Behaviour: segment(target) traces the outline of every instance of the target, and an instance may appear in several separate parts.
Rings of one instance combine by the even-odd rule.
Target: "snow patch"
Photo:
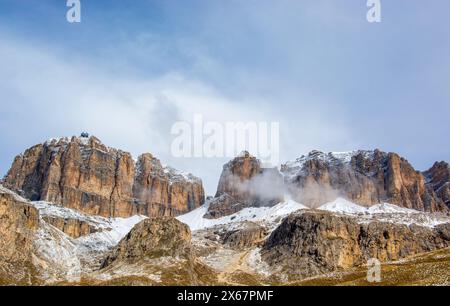
[[[190,173],[185,172],[171,167],[166,165],[163,165],[163,172],[167,175],[169,176],[170,182],[171,184],[173,181],[182,180],[192,183],[201,182],[201,180]]]
[[[41,222],[41,226],[36,234],[36,240],[34,241],[35,253],[33,257],[33,261],[36,266],[40,268],[42,275],[47,282],[53,282],[63,279],[71,281],[79,281],[82,270],[80,260],[77,255],[77,246],[72,239],[52,226],[44,222]]]
[[[441,224],[450,223],[450,218],[445,216],[442,214],[433,214],[410,209],[387,203],[378,204],[368,207],[364,207],[341,198],[339,198],[334,201],[327,203],[318,208],[318,209],[357,217],[359,223],[368,223],[374,221],[385,222],[399,224],[410,225],[415,224],[421,226],[432,228]]]
[[[278,219],[298,210],[303,209],[307,209],[307,207],[292,200],[287,200],[271,207],[251,207],[245,208],[238,212],[231,215],[215,219],[209,219],[203,218],[209,207],[209,202],[202,206],[186,214],[177,217],[178,220],[188,225],[192,231],[213,227],[213,226],[248,221],[274,223]]]
[[[365,207],[355,204],[347,200],[342,198],[339,198],[334,201],[325,204],[319,207],[318,209],[332,212],[344,213],[353,214],[363,213],[367,211]]]

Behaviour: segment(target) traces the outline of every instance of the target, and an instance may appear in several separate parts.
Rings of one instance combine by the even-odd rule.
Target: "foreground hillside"
[[[450,286],[450,248],[439,250],[411,257],[397,262],[386,263],[382,265],[381,280],[379,283],[369,283],[367,280],[367,269],[362,267],[339,273],[333,273],[297,282],[290,283],[289,285],[308,286],[329,286],[327,285],[351,286],[355,285],[362,286],[374,285],[387,286],[416,286],[414,285],[422,286],[437,285]]]
[[[342,199],[328,203],[317,210],[312,210],[292,201],[283,202],[273,207],[247,208],[232,215],[213,220],[201,217],[210,203],[176,219],[168,217],[148,218],[108,219],[86,215],[64,207],[42,202],[30,202],[1,187],[2,219],[7,216],[11,223],[1,227],[3,248],[0,257],[1,284],[44,285],[220,285],[280,285],[365,284],[366,261],[373,256],[383,262],[382,284],[418,284],[420,280],[427,284],[448,284],[449,273],[450,224],[448,217],[420,212],[385,204],[368,209]]]
[[[307,279],[302,281],[287,283],[272,283],[272,285],[307,286],[406,286],[427,286],[431,285],[450,286],[450,248],[445,249],[431,252],[416,256],[396,262],[386,263],[382,265],[381,280],[379,283],[369,283],[367,280],[367,270],[363,267],[358,268],[343,272],[338,272]],[[144,277],[132,276],[105,281],[96,281],[86,279],[76,283],[72,283],[62,282],[57,285],[134,285],[171,285],[170,281],[161,283],[155,282]],[[255,285],[268,284],[261,282],[255,277],[242,271],[229,275],[232,280],[223,280],[219,282],[218,278],[212,277],[207,279],[211,285]],[[170,272],[166,275],[170,278]],[[209,271],[201,271],[205,273]]]

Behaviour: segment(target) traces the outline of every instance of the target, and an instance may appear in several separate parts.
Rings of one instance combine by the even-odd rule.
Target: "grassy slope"
[[[335,273],[328,275],[316,277],[291,284],[292,285],[335,285],[344,286],[348,285],[369,286],[373,285],[390,286],[439,285],[450,285],[450,248],[444,249],[412,257],[402,261],[382,265],[381,279],[381,283],[371,283],[367,282],[366,277],[367,270],[363,267],[354,269],[348,271]]]
[[[450,285],[450,248],[444,249],[412,257],[402,261],[383,264],[381,277],[382,281],[379,283],[369,283],[366,279],[367,268],[362,267],[320,276],[292,283],[284,284],[273,284],[277,285],[312,286],[322,285],[323,286],[350,286],[354,285],[363,286],[379,285],[384,286],[425,285]],[[77,283],[72,283],[64,282],[56,284],[64,286],[69,285],[75,286],[104,285],[108,286],[149,285],[193,285],[188,280],[189,276],[169,268],[163,272],[162,283],[157,283],[145,277],[139,276],[124,276],[104,281],[88,279],[83,279]],[[201,265],[195,265],[194,271],[197,276],[196,284],[205,285],[249,285],[270,284],[256,276],[245,272],[238,269],[229,274],[223,281],[217,279],[217,275],[208,267]],[[0,285],[10,284],[10,280],[2,280],[0,274]]]

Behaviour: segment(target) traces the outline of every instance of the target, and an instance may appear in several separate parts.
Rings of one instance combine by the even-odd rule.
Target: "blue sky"
[[[450,2],[446,0],[422,1],[382,0],[382,23],[371,24],[366,21],[366,0],[335,1],[331,0],[278,1],[258,0],[216,0],[106,1],[82,0],[82,23],[70,24],[64,19],[67,10],[64,0],[0,0],[0,174],[5,174],[14,156],[28,147],[51,137],[76,135],[85,130],[97,136],[107,144],[130,151],[136,156],[149,150],[164,162],[203,177],[208,193],[214,192],[224,159],[177,159],[170,155],[170,127],[176,120],[189,120],[193,113],[202,113],[206,120],[280,121],[282,161],[294,159],[310,150],[337,151],[378,148],[400,153],[421,171],[437,160],[450,160],[450,143],[448,134],[450,127]]]

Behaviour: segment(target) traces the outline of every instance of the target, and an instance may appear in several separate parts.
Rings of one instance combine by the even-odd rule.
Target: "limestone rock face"
[[[215,198],[211,203],[209,212],[204,216],[208,218],[216,218],[229,215],[246,207],[251,207],[272,206],[282,201],[284,192],[283,189],[283,178],[276,168],[264,168],[259,160],[251,155],[247,152],[243,152],[242,154],[224,165]]]
[[[427,187],[425,178],[420,172],[415,170],[405,159],[394,153],[387,153],[376,150],[374,151],[358,151],[346,153],[330,153],[326,154],[318,151],[313,151],[307,156],[303,156],[295,161],[282,166],[281,171],[284,175],[287,188],[294,199],[308,206],[316,207],[340,196],[347,198],[353,202],[367,206],[385,202],[412,209],[431,212],[448,210],[443,200]]]
[[[366,264],[369,259],[376,258],[382,262],[397,260],[412,255],[447,247],[450,245],[449,234],[450,224],[442,224],[433,229],[413,225],[409,226],[375,221],[368,224],[358,224],[354,218],[318,211],[312,211],[292,214],[283,220],[282,224],[271,234],[266,243],[262,252],[264,259],[272,266],[278,267],[288,275],[295,279]]]
[[[438,197],[444,201],[446,205],[450,208],[450,166],[448,163],[441,161],[443,162],[436,162],[433,167],[423,173],[426,179],[427,185],[435,192]]]
[[[267,230],[263,227],[255,223],[246,221],[240,228],[224,232],[220,236],[223,243],[231,247],[231,248],[239,250],[255,246],[261,245],[264,239],[268,234]]]
[[[37,209],[21,201],[13,195],[0,190],[0,285],[7,285],[30,284],[33,282],[33,271],[32,256],[34,236],[39,226],[39,214]]]
[[[108,217],[127,217],[137,214],[143,214],[149,216],[171,216],[187,212],[203,204],[204,200],[204,193],[201,180],[191,175],[183,174],[167,167],[163,167],[158,160],[149,154],[140,156],[136,165],[129,153],[107,147],[96,138],[73,137],[70,139],[66,138],[56,139],[34,146],[15,158],[12,166],[5,178],[3,183],[6,187],[19,192],[25,197],[31,200],[41,200],[55,203],[90,214]]]
[[[43,216],[43,220],[49,224],[50,224],[69,236],[75,239],[80,237],[89,235],[95,233],[99,231],[99,229],[92,225],[88,222],[82,220],[71,218],[65,218],[50,216]]]
[[[217,197],[216,197],[210,201],[207,213],[203,217],[208,219],[212,219],[219,218],[225,216],[231,215],[247,207],[247,205],[243,203],[238,202],[232,197],[226,193],[224,193]]]
[[[217,189],[216,196],[217,197],[225,193],[233,197],[236,201],[245,202],[249,201],[251,194],[249,189],[244,185],[261,172],[261,164],[259,160],[252,156],[247,152],[243,152],[242,156],[237,157],[224,165]]]
[[[138,159],[136,166],[136,174],[132,190],[137,206],[137,213],[149,216],[174,216],[182,214],[192,210],[200,206],[204,203],[204,192],[201,180],[190,174],[181,173],[170,167],[163,167],[158,159],[154,158],[151,154],[143,154]]]
[[[291,197],[296,201],[313,208],[342,197],[361,205],[368,206],[386,202],[407,208],[430,212],[447,212],[450,199],[450,186],[448,164],[444,163],[436,163],[434,167],[423,174],[412,167],[407,160],[394,153],[386,153],[378,150],[370,151],[360,151],[340,153],[325,153],[318,151],[313,151],[293,162],[289,162],[281,166],[281,173],[275,168],[263,168],[258,159],[245,152],[228,163],[224,166],[215,198],[211,202],[206,218],[217,218],[232,214],[246,207],[259,206],[270,206],[281,202],[285,194]]]
[[[193,251],[191,243],[191,233],[188,226],[173,218],[169,217],[158,217],[144,220],[135,226],[126,237],[121,240],[118,245],[105,260],[102,266],[104,268],[116,262],[134,263],[143,259],[150,259],[162,257],[179,257],[189,259],[193,259]]]

